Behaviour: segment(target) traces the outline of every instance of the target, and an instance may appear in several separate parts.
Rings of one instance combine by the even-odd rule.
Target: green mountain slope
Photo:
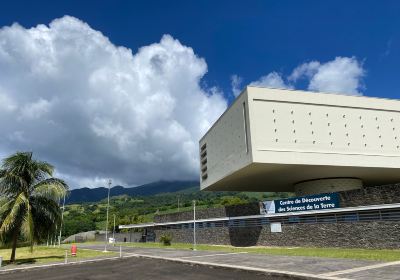
[[[125,195],[132,196],[143,196],[154,195],[162,193],[166,193],[179,191],[195,187],[199,188],[199,181],[159,181],[143,185],[137,187],[127,188],[120,186],[115,186],[110,189],[110,195],[113,196]],[[97,188],[85,188],[75,189],[71,190],[69,195],[66,200],[67,205],[68,204],[90,202],[95,202],[103,199],[107,197],[108,193],[108,189],[104,187]]]
[[[192,208],[192,201],[196,199],[196,205],[198,209],[240,204],[286,197],[292,194],[288,193],[268,193],[226,192],[211,192],[199,191],[199,187],[188,187],[175,192],[163,193],[159,193],[152,195],[135,195],[131,196],[126,194],[111,197],[110,202],[109,223],[108,228],[112,231],[113,223],[113,216],[115,215],[116,221],[116,225],[149,222],[153,220],[155,214],[172,213],[180,211],[190,211]],[[67,205],[66,208],[63,231],[63,236],[68,236],[82,231],[95,230],[104,230],[106,223],[106,218],[107,198],[96,202],[86,202]]]

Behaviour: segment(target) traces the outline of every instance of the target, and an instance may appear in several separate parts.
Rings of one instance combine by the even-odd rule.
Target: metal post
[[[63,221],[63,217],[65,206],[65,194],[63,200],[62,213],[61,220],[60,229],[59,240],[58,244],[59,242],[58,246],[60,247],[61,243],[62,229]]]
[[[115,214],[113,214],[114,221],[113,230],[113,238],[115,238]]]
[[[114,241],[113,245],[114,247],[116,242],[115,237],[115,214],[113,214],[114,221],[113,230],[113,243]]]
[[[108,184],[108,199],[106,217],[105,238],[105,248],[103,252],[107,252],[108,235],[108,218],[109,212],[110,196],[110,188],[113,180],[109,179]]]
[[[65,264],[69,263],[68,262],[68,250],[65,250]]]
[[[122,258],[122,246],[120,246],[120,258]]]
[[[177,199],[178,203],[178,212],[180,212],[180,198],[178,195]]]
[[[193,201],[193,249],[195,252],[196,248],[196,203],[194,199]]]

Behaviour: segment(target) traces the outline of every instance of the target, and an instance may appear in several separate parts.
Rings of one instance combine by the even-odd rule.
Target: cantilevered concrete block
[[[357,96],[350,96],[278,89],[247,87],[235,101],[202,138],[199,144],[200,149],[201,189],[208,190],[247,191],[295,191],[300,194],[316,193],[360,188],[363,184],[370,185],[400,182],[400,101]]]

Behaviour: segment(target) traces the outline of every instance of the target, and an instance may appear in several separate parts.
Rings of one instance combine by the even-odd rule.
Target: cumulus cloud
[[[250,85],[255,86],[264,87],[277,88],[284,89],[291,88],[291,86],[290,85],[285,83],[282,77],[279,73],[275,72],[272,72],[267,75],[261,77],[256,81],[251,82]]]
[[[0,126],[4,137],[0,137],[0,156],[19,150],[33,150],[37,156],[55,164],[59,175],[68,180],[72,186],[98,186],[107,178],[113,178],[122,184],[133,185],[161,179],[197,179],[198,169],[198,140],[227,107],[227,102],[216,88],[205,88],[200,85],[200,81],[207,71],[207,65],[204,59],[198,57],[191,48],[183,45],[177,40],[168,35],[163,36],[160,42],[142,47],[134,55],[130,49],[114,45],[108,38],[85,23],[73,17],[65,16],[46,25],[41,25],[28,29],[16,24],[0,28]]]
[[[362,64],[355,57],[336,57],[334,60],[323,63],[316,61],[312,61],[301,65],[294,69],[288,79],[295,83],[298,79],[305,78],[309,80],[308,88],[309,90],[325,92],[341,93],[351,95],[361,95],[362,83],[362,79],[365,75],[365,71]]]
[[[236,97],[241,93],[241,87],[243,80],[243,78],[235,74],[231,76],[231,86],[233,95]]]
[[[363,78],[365,75],[363,64],[354,57],[336,57],[335,59],[324,63],[317,61],[313,61],[302,64],[295,68],[290,75],[286,77],[276,72],[271,72],[255,81],[249,85],[274,88],[291,89],[296,88],[296,85],[299,80],[305,80],[307,84],[307,89],[313,91],[351,95],[362,95],[363,83]]]

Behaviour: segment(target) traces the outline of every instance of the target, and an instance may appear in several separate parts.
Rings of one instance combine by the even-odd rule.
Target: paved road
[[[254,268],[263,270],[278,271],[286,273],[301,274],[322,277],[331,277],[337,279],[354,279],[352,280],[366,279],[377,280],[375,279],[400,280],[400,261],[396,262],[385,262],[329,258],[306,257],[298,256],[286,256],[253,254],[227,254],[223,252],[199,251],[164,249],[135,248],[123,247],[123,252],[132,254],[132,253],[144,256],[161,257],[177,259],[188,261],[196,261],[224,265],[236,265]],[[103,246],[95,246],[93,245],[89,248],[103,250]],[[120,250],[116,247],[110,247],[110,250]]]
[[[277,279],[281,280],[288,279],[301,279],[297,276],[304,276],[305,278],[339,280],[379,279],[396,280],[400,279],[400,261],[394,262],[384,262],[321,258],[311,257],[267,255],[244,253],[229,253],[218,251],[196,251],[184,250],[122,247],[123,259],[118,258],[90,263],[64,265],[48,268],[40,268],[27,271],[20,271],[9,274],[0,274],[0,280],[38,279],[42,280],[51,279],[59,280],[64,279],[152,279],[191,279],[195,280],[208,279]],[[86,248],[103,251],[104,247],[100,245],[84,245],[80,244],[78,251]],[[291,274],[292,277],[284,276],[276,277],[277,274]],[[119,251],[119,247],[108,247],[112,251]],[[247,272],[250,268],[254,272]]]
[[[130,258],[110,260],[106,260],[93,263],[78,264],[63,266],[22,271],[5,274],[0,274],[0,280],[51,280],[73,280],[77,279],[82,280],[122,279],[149,280],[161,280],[166,279],[181,280],[194,280],[217,279],[225,280],[232,279],[238,279],[267,280],[271,279],[282,280],[290,279],[283,277],[268,277],[262,274],[242,271],[218,268],[212,268],[205,266],[193,266],[186,264],[160,260],[137,258]]]

